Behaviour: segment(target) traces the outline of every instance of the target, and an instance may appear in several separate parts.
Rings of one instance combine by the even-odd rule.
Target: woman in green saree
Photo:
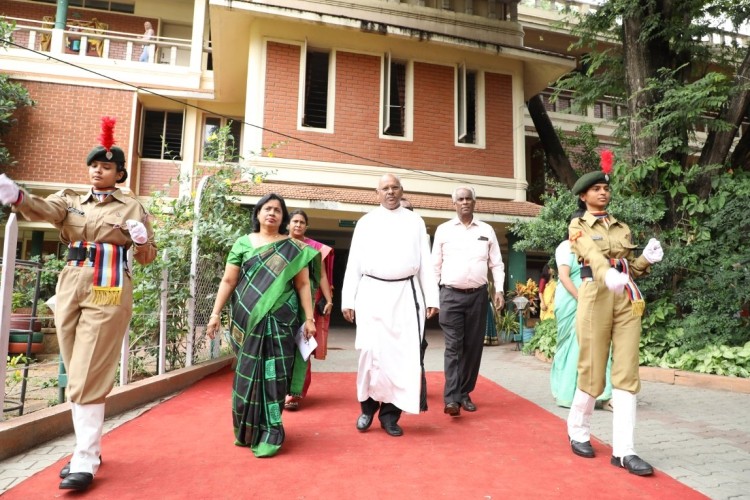
[[[312,297],[320,274],[320,254],[313,248],[284,234],[289,221],[289,215],[283,198],[272,193],[260,199],[252,212],[253,232],[238,238],[230,252],[207,328],[207,334],[213,339],[220,326],[220,312],[231,296],[231,333],[229,340],[238,358],[232,392],[235,445],[249,446],[256,457],[269,457],[278,453],[285,436],[281,418],[285,396],[303,383],[306,365],[298,354],[294,337],[301,324],[306,339],[314,335],[316,330],[313,315]]]

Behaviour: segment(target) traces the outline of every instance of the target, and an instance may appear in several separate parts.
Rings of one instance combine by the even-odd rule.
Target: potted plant
[[[522,336],[521,340],[524,342],[528,341],[533,334],[533,327],[528,327],[528,322],[530,317],[538,312],[538,287],[536,283],[533,279],[529,278],[525,283],[517,282],[514,289],[508,293],[508,301],[513,302],[516,307],[516,316],[519,328],[521,330],[521,319],[518,318],[518,311],[519,303],[522,310],[522,316],[524,325],[523,329],[518,333]]]
[[[65,261],[57,258],[53,255],[48,255],[43,258],[43,264],[38,265],[39,257],[18,264],[16,269],[11,304],[9,353],[28,353],[29,331],[31,332],[31,353],[39,353],[43,351],[44,335],[41,328],[52,326],[52,313],[44,301],[54,295],[57,276]]]
[[[516,339],[515,337],[519,334],[519,330],[520,326],[517,314],[507,310],[501,315],[497,330],[503,332],[503,338],[507,341],[520,341],[520,338]]]

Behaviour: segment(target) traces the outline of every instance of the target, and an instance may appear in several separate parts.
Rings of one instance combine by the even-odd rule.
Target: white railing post
[[[160,318],[159,341],[159,349],[158,372],[160,376],[166,372],[166,355],[167,333],[167,320],[168,298],[168,287],[169,271],[167,266],[165,266],[162,272],[162,277],[160,303]],[[166,249],[163,253],[163,261],[167,263],[167,252]]]
[[[0,377],[5,383],[6,373],[6,361],[8,353],[8,347],[10,324],[11,300],[14,281],[15,261],[18,231],[18,225],[16,213],[10,213],[6,225],[3,251],[2,272],[2,282],[0,285],[0,355],[2,355],[2,363],[0,363]],[[5,390],[3,390],[0,396],[0,402],[5,409]],[[2,416],[0,416],[0,421],[4,420],[4,411]]]

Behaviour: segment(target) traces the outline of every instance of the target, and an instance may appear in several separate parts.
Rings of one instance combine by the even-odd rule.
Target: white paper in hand
[[[306,338],[305,333],[305,327],[304,323],[296,332],[295,339],[296,343],[301,355],[305,361],[307,361],[315,348],[317,347],[317,342],[314,337]]]

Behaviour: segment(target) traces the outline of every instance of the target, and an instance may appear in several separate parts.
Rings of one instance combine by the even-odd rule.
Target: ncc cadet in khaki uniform
[[[137,200],[116,188],[114,184],[126,181],[125,156],[121,148],[97,146],[88,154],[87,162],[92,189],[82,196],[68,188],[44,199],[22,191],[5,175],[0,176],[0,203],[10,204],[29,221],[49,221],[59,229],[61,240],[68,245],[68,263],[59,276],[56,296],[55,319],[61,354],[68,374],[68,392],[76,437],[76,445],[71,461],[61,471],[60,489],[86,490],[90,484],[101,462],[101,439],[104,416],[105,398],[112,389],[123,339],[132,314],[132,283],[126,260],[127,250],[132,246],[135,260],[146,265],[155,259],[156,251],[147,212]]]
[[[586,210],[582,217],[573,219],[569,227],[571,246],[581,265],[582,284],[579,289],[576,328],[580,348],[577,386],[567,422],[569,437],[573,453],[591,459],[595,454],[590,442],[590,418],[595,405],[595,399],[604,391],[607,363],[611,346],[612,356],[613,455],[610,463],[637,475],[649,475],[653,473],[652,467],[637,455],[634,448],[634,433],[636,410],[636,394],[641,389],[638,370],[641,320],[645,305],[642,297],[632,278],[646,274],[651,264],[661,261],[663,254],[659,241],[651,239],[640,257],[636,257],[629,226],[607,214],[606,209],[611,197],[608,173],[600,171],[583,175],[573,186],[573,194],[579,196],[579,208]]]

